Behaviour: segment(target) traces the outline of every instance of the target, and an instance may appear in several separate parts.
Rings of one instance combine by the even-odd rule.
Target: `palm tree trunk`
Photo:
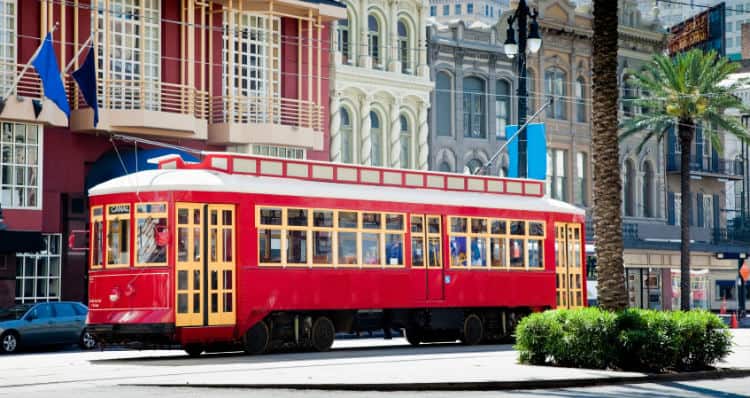
[[[691,146],[693,139],[695,127],[692,119],[680,120],[678,128],[678,136],[681,152],[680,175],[681,203],[680,226],[681,230],[680,259],[680,263],[681,277],[680,281],[681,301],[681,309],[685,311],[690,310],[690,297],[691,293],[690,284],[690,227],[689,223],[691,208],[690,179],[690,164]]]
[[[623,262],[623,243],[621,225],[621,187],[618,139],[618,124],[617,49],[618,31],[617,2],[610,0],[594,0],[593,45],[593,131],[594,189],[594,225],[596,237],[596,250],[598,273],[598,297],[601,307],[610,310],[618,310],[626,308],[627,304]]]

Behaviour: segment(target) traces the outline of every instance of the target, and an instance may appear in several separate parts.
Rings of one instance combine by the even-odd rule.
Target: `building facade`
[[[454,23],[462,20],[467,26],[472,26],[474,23],[479,22],[475,27],[487,27],[495,25],[501,14],[509,8],[509,0],[429,0],[430,7],[429,14],[436,22],[443,23]]]
[[[430,28],[429,47],[431,74],[436,86],[432,96],[432,109],[429,120],[430,128],[430,169],[461,173],[472,172],[486,163],[505,141],[505,126],[516,120],[515,88],[516,84],[515,74],[512,69],[512,62],[502,51],[502,45],[496,28],[467,28],[463,21],[459,21],[449,25],[433,24]],[[494,163],[487,172],[494,175],[504,175],[507,171],[507,156]]]
[[[333,62],[331,66],[330,133],[330,157],[331,161],[384,167],[428,169],[428,128],[427,117],[430,106],[430,94],[434,86],[430,79],[427,61],[425,28],[428,10],[427,1],[417,0],[368,0],[359,1],[345,0],[347,17],[334,23],[333,50]]]
[[[634,137],[620,144],[621,173],[623,185],[623,216],[624,260],[630,305],[634,307],[665,309],[679,308],[680,228],[680,155],[676,133],[673,129],[661,144],[653,141],[638,154],[637,148],[643,136]],[[691,153],[691,170],[690,174],[692,214],[690,214],[692,299],[694,307],[718,310],[724,297],[729,308],[736,308],[736,296],[726,294],[734,284],[738,261],[726,259],[747,250],[726,231],[734,216],[727,205],[734,202],[733,187],[742,180],[744,161],[727,144],[732,140],[725,136],[720,140],[727,151],[721,153],[711,145],[708,135],[698,128]],[[620,0],[621,11],[618,62],[618,77],[621,89],[620,118],[627,118],[649,110],[636,107],[631,100],[644,94],[627,82],[630,74],[640,70],[651,60],[654,53],[661,53],[666,46],[666,36],[658,27],[663,26],[661,22],[641,15],[636,0]]]
[[[243,0],[188,0],[181,2],[162,0],[79,0],[75,2],[0,0],[0,35],[0,91],[5,100],[0,119],[0,202],[9,230],[42,233],[39,251],[28,253],[6,247],[0,255],[0,304],[66,299],[86,301],[86,231],[88,223],[87,189],[100,181],[145,167],[148,155],[164,154],[150,145],[110,139],[115,134],[144,138],[199,150],[231,150],[280,156],[328,160],[329,46],[322,44],[329,35],[330,21],[345,17],[345,9],[335,1]],[[39,78],[31,67],[14,89],[12,84],[46,35],[52,29],[60,69],[71,63],[71,69],[62,73],[72,111],[69,120],[50,101],[43,98]],[[84,61],[90,36],[97,66],[99,124],[93,125],[92,111],[82,99],[69,73]]]

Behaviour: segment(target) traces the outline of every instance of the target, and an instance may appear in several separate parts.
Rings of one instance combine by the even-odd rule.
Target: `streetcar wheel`
[[[483,335],[483,324],[480,318],[476,314],[472,314],[465,318],[461,340],[464,344],[469,345],[475,345],[481,342]]]
[[[409,343],[413,346],[417,346],[421,343],[422,339],[421,333],[419,329],[415,328],[409,328],[407,329],[406,330],[406,338]]]
[[[5,332],[0,338],[0,352],[7,353],[13,353],[17,351],[19,347],[19,339],[18,335],[14,332]]]
[[[260,321],[249,329],[245,334],[243,338],[243,345],[244,351],[248,354],[255,355],[264,353],[268,349],[270,341],[270,332],[268,326],[264,321]]]
[[[205,349],[203,345],[195,343],[191,344],[187,344],[184,348],[185,352],[191,357],[196,358],[194,357],[199,357],[204,351]]]
[[[331,347],[333,343],[335,335],[335,330],[333,322],[328,317],[318,317],[313,324],[311,340],[314,349],[320,352],[328,351]]]
[[[79,345],[81,349],[89,350],[95,348],[96,344],[96,340],[94,338],[88,331],[84,330],[81,335],[79,341]]]

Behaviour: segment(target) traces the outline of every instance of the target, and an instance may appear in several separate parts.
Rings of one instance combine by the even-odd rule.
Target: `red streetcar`
[[[160,167],[120,177],[91,188],[89,331],[103,342],[136,341],[149,344],[181,344],[190,355],[239,345],[249,353],[260,353],[278,345],[295,345],[324,351],[330,348],[336,333],[377,329],[405,328],[409,343],[459,340],[471,344],[508,337],[520,316],[546,308],[583,306],[586,300],[583,242],[584,212],[573,205],[543,197],[542,181],[401,170],[208,152],[200,163],[187,163],[175,155],[150,160]]]

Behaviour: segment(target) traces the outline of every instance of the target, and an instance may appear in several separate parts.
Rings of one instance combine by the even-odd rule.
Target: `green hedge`
[[[698,370],[708,368],[729,354],[731,346],[731,334],[719,317],[706,311],[696,310],[688,312],[668,312],[630,309],[619,313],[612,313],[593,307],[573,310],[554,310],[532,314],[521,320],[516,330],[516,348],[519,352],[520,362],[536,365],[556,365],[560,366],[603,369],[612,368],[616,369],[653,372]]]

